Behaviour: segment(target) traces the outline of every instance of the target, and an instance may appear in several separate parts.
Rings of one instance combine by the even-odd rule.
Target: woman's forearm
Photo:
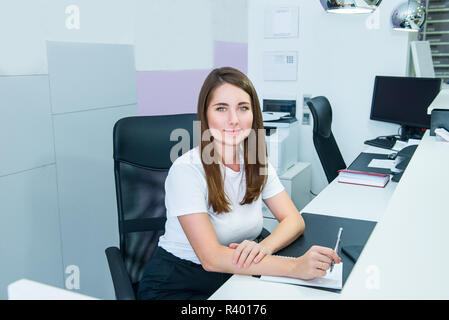
[[[232,263],[232,257],[235,250],[224,246],[214,249],[215,253],[209,256],[209,261],[206,263],[202,263],[205,270],[213,272],[229,273],[233,274],[256,275],[288,276],[292,276],[292,271],[295,267],[294,263],[294,259],[290,258],[270,255],[266,256],[258,263],[251,263],[247,268],[239,268],[237,264]]]
[[[301,215],[297,214],[298,215],[290,215],[283,219],[279,224],[273,231],[270,236],[261,241],[261,245],[267,248],[270,254],[272,254],[278,251],[292,243],[295,240],[304,232],[305,228],[305,223]]]

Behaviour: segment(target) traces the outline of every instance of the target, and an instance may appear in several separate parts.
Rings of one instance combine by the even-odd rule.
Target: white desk
[[[88,296],[67,290],[66,290],[52,286],[38,282],[26,279],[21,279],[8,285],[8,299],[11,300],[98,300],[98,299]]]
[[[212,299],[393,299],[427,299],[449,299],[449,279],[446,269],[449,264],[448,246],[449,242],[449,202],[448,188],[444,189],[449,179],[449,143],[438,142],[426,132],[399,184],[389,183],[391,189],[380,189],[368,187],[350,186],[333,182],[302,211],[312,213],[318,213],[370,220],[379,220],[358,261],[355,265],[341,293],[336,293],[305,287],[277,283],[265,282],[251,276],[234,275],[209,298]],[[373,219],[377,215],[378,219]]]

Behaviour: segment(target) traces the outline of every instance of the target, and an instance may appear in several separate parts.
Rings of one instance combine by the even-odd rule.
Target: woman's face
[[[214,90],[209,104],[207,108],[206,114],[211,134],[214,138],[215,142],[230,146],[235,146],[241,143],[250,134],[253,121],[253,114],[250,95],[238,87],[228,83],[225,83]]]

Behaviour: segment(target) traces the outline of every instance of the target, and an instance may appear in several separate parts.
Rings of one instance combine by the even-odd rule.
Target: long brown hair
[[[201,123],[200,152],[201,161],[205,172],[208,189],[208,201],[210,205],[216,213],[230,212],[230,202],[225,193],[224,188],[224,183],[218,162],[206,163],[203,158],[203,150],[213,141],[213,137],[205,141],[201,137],[207,136],[203,133],[209,129],[207,117],[207,108],[214,90],[223,84],[228,83],[238,87],[248,93],[251,99],[251,108],[253,113],[252,134],[255,134],[255,143],[250,144],[256,148],[256,150],[251,150],[252,155],[257,155],[248,162],[248,136],[243,142],[243,153],[245,165],[246,185],[246,193],[239,205],[249,204],[258,199],[266,183],[267,177],[267,155],[263,125],[262,115],[257,94],[251,82],[246,75],[236,69],[230,67],[216,68],[208,75],[204,82],[199,95],[198,104],[198,119]],[[214,157],[216,153],[212,150]],[[266,174],[259,174],[262,172]]]

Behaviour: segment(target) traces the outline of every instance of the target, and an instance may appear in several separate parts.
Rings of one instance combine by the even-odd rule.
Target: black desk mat
[[[305,233],[287,247],[275,253],[276,255],[293,257],[297,257],[301,256],[309,250],[314,245],[318,245],[328,247],[334,249],[339,228],[343,228],[340,245],[337,253],[341,257],[343,264],[343,277],[342,285],[344,285],[355,264],[351,258],[342,252],[341,248],[347,246],[359,246],[364,247],[376,224],[374,221],[370,221],[346,218],[336,217],[326,215],[306,213],[301,213],[306,225]],[[322,288],[316,288],[336,292],[340,292],[341,290]]]
[[[389,169],[382,168],[368,167],[369,163],[374,159],[388,159],[388,155],[384,154],[368,153],[361,152],[359,155],[349,166],[348,169],[351,170],[366,172],[385,174],[391,174],[391,170]]]

